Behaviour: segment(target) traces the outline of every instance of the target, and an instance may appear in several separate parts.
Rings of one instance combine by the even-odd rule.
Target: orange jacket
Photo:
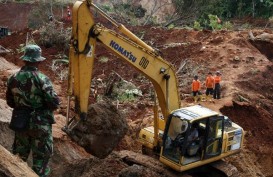
[[[192,85],[192,91],[199,91],[200,89],[200,87],[201,85],[199,80],[193,80]]]
[[[208,76],[206,79],[206,83],[205,84],[207,88],[213,88],[214,86],[214,80],[213,76]]]
[[[220,83],[221,79],[221,77],[219,76],[215,76],[214,78],[215,84],[218,83]]]

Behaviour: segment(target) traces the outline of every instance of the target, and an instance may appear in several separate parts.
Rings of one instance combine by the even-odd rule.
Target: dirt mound
[[[114,105],[107,101],[103,101],[95,104],[90,105],[88,109],[87,118],[85,121],[80,121],[72,131],[70,135],[73,140],[77,142],[80,146],[84,147],[85,150],[95,156],[100,158],[104,158],[112,152],[112,151],[117,145],[126,133],[128,126],[125,118],[117,109]]]
[[[259,69],[249,68],[251,69],[247,72],[241,75],[238,76],[246,79],[242,80],[239,80],[235,82],[236,85],[244,90],[247,90],[247,92],[241,94],[245,97],[250,101],[258,105],[266,110],[272,115],[273,115],[273,111],[272,107],[273,103],[273,84],[272,79],[273,71],[273,67],[272,65],[268,65],[263,68]]]
[[[247,135],[246,137],[248,141],[247,146],[251,149],[258,150],[260,148],[254,145],[258,143],[262,145],[262,144],[268,146],[273,146],[273,136],[272,138],[273,131],[272,126],[273,128],[273,123],[271,114],[270,114],[265,110],[260,107],[255,106],[257,105],[252,105],[248,103],[238,102],[233,102],[233,105],[224,107],[219,110],[225,115],[226,115],[231,118],[231,120],[239,124],[247,131]],[[254,149],[254,148],[258,148],[258,149]]]
[[[238,102],[234,101],[232,105],[223,107],[220,110],[223,114],[228,116],[233,121],[239,124],[243,127],[246,132],[245,140],[244,145],[245,147],[241,153],[237,156],[232,156],[226,159],[230,163],[237,167],[237,169],[241,172],[242,176],[266,176],[270,177],[273,176],[272,164],[273,160],[273,148],[272,150],[273,142],[273,136],[272,138],[273,131],[272,127],[273,127],[272,115],[266,110],[258,106],[254,104],[256,103]]]

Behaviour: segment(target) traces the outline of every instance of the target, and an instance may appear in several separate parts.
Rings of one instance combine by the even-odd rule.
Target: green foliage
[[[265,3],[270,7],[272,7],[273,5],[273,0],[265,0]]]
[[[171,24],[166,27],[169,29],[171,29],[175,27],[175,25],[173,24]]]
[[[111,98],[119,100],[121,102],[127,102],[136,100],[140,96],[142,96],[142,92],[132,83],[125,80],[121,78],[117,79],[114,79],[110,81],[113,82],[109,85],[111,85],[111,91],[106,94],[109,98],[109,95]]]
[[[103,63],[107,63],[109,60],[109,58],[105,56],[101,56],[99,59],[99,62]]]
[[[136,97],[131,93],[123,93],[119,95],[118,95],[117,99],[121,102],[129,102],[137,100],[136,99]]]
[[[178,19],[184,23],[186,23],[189,21],[193,22],[198,20],[202,27],[207,28],[211,28],[216,29],[220,26],[215,23],[215,21],[207,20],[207,16],[210,14],[215,14],[223,20],[227,20],[234,18],[252,17],[257,18],[263,18],[267,19],[272,16],[273,12],[273,0],[172,0],[176,9],[176,13],[180,15],[180,19]],[[227,24],[228,26],[231,24]]]
[[[223,18],[238,18],[247,16],[258,17],[263,17],[268,18],[273,12],[273,1],[271,0],[231,0],[227,1],[219,0],[210,0],[209,6],[208,7],[210,8],[206,8],[206,13],[216,14]]]
[[[106,12],[110,12],[114,10],[109,6],[111,5],[103,4],[99,7],[104,11]]]
[[[197,30],[202,30],[201,24],[197,21],[194,21],[194,25],[193,28]]]
[[[223,23],[222,28],[228,30],[232,30],[233,28],[233,24],[229,21],[227,21]]]
[[[222,29],[222,25],[219,23],[218,22],[218,17],[215,15],[210,14],[208,15],[209,19],[209,26],[214,30],[218,30]]]

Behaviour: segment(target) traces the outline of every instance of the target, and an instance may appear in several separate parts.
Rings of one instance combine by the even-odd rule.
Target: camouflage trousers
[[[33,163],[32,168],[36,174],[37,174],[41,177],[46,177],[50,173],[50,169],[48,165],[49,161],[50,158],[53,152],[53,144],[52,129],[52,125],[30,125],[30,129],[26,131],[22,132],[15,132],[15,137],[13,145],[13,154],[17,154],[26,162],[28,158],[31,151],[32,151]]]

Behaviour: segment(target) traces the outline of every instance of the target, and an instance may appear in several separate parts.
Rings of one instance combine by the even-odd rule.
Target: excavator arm
[[[111,51],[124,61],[146,76],[152,83],[156,92],[163,116],[165,121],[172,110],[177,110],[180,106],[180,101],[176,77],[174,69],[169,63],[162,59],[154,49],[141,40],[122,25],[116,22],[104,13],[97,7],[93,4],[87,1],[78,1],[73,5],[72,18],[72,40],[70,50],[69,84],[68,91],[68,96],[74,96],[75,98],[76,111],[80,118],[85,119],[88,105],[88,99],[90,92],[92,73],[94,63],[95,55],[96,42],[101,42]],[[91,5],[98,10],[117,27],[122,35],[95,22],[90,9]],[[161,123],[159,129],[164,130],[165,123]]]

